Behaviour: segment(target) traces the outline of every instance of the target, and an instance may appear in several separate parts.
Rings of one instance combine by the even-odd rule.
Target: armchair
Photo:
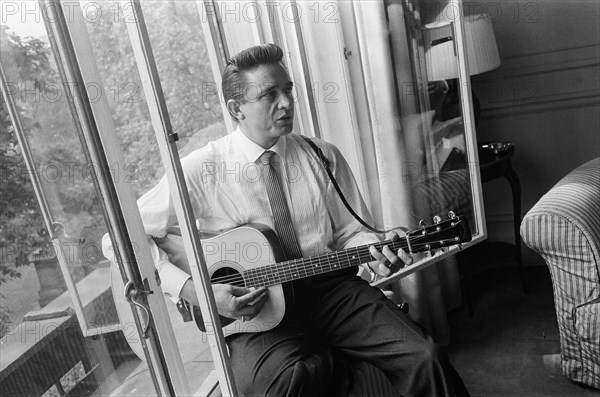
[[[596,158],[576,168],[563,178],[540,199],[526,215],[521,224],[521,236],[526,245],[542,256],[549,268],[552,278],[555,306],[558,323],[561,347],[561,366],[563,374],[569,379],[600,389],[600,158]]]

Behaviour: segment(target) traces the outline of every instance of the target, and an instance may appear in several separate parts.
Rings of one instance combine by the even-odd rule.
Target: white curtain
[[[395,83],[383,3],[358,1],[353,3],[359,44],[363,79],[367,100],[367,108],[371,130],[360,132],[372,134],[374,156],[365,153],[365,161],[375,161],[377,170],[377,177],[381,194],[377,203],[373,201],[372,206],[380,205],[382,218],[380,222],[385,229],[399,225],[406,226],[413,225],[410,184],[403,181],[403,171],[407,162],[398,105],[394,91]]]
[[[401,4],[392,2],[387,5],[388,23],[383,2],[359,1],[353,3],[365,86],[367,93],[369,117],[371,121],[371,131],[361,131],[372,134],[380,188],[381,193],[380,202],[383,227],[387,228],[399,225],[413,227],[418,220],[414,215],[412,196],[413,181],[410,176],[411,170],[422,165],[414,155],[418,150],[420,126],[416,124],[431,120],[427,115],[419,114],[414,104],[413,96],[417,94],[411,71],[411,57],[406,36],[404,17]],[[399,284],[402,295],[409,303],[411,317],[426,327],[439,344],[449,343],[449,331],[446,312],[460,303],[460,285],[455,259],[448,259],[404,278]],[[393,46],[393,54],[390,50],[390,41]],[[364,159],[372,158],[365,154]],[[397,85],[399,94],[394,90]]]
[[[389,25],[386,19],[386,7],[382,1],[338,1],[339,23],[312,22],[312,18],[299,18],[306,60],[313,86],[319,89],[336,87],[334,101],[314,100],[322,137],[338,146],[349,162],[375,218],[376,227],[389,229],[396,226],[413,227],[418,223],[413,197],[413,180],[410,174],[417,165],[414,154],[422,145],[416,133],[419,124],[427,120],[410,101],[411,95],[409,87],[414,87],[411,70],[411,60],[406,39],[398,36],[405,31],[401,6],[395,10],[387,6],[390,19],[394,18],[394,23]],[[429,329],[436,341],[442,345],[448,342],[447,310],[454,301],[448,291],[458,291],[456,266],[453,261],[444,261],[403,279],[393,288],[409,302],[411,317]],[[303,15],[313,15],[310,2],[297,2]],[[289,37],[298,33],[294,26],[283,23],[283,29]],[[299,63],[292,50],[291,60]],[[401,87],[399,96],[396,89],[397,83]],[[395,45],[392,52],[389,43]],[[293,47],[295,40],[288,44]]]

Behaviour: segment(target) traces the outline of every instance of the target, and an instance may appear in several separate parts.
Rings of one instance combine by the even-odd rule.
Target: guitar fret
[[[278,274],[278,280],[279,282],[283,282],[287,281],[286,272],[287,272],[288,262],[286,261],[280,265],[280,270],[281,270]]]
[[[286,268],[286,273],[283,274],[286,275],[287,275],[286,281],[289,281],[294,280],[292,268],[292,266],[296,266],[298,261],[298,260],[295,259],[287,263]]]
[[[317,274],[315,269],[316,269],[317,264],[313,262],[314,260],[313,258],[309,258],[308,264],[305,268],[309,276],[313,276]]]
[[[352,263],[352,261],[350,259],[349,255],[349,251],[347,250],[345,250],[346,262],[348,263]]]
[[[248,272],[245,272],[244,282],[244,286],[247,287],[253,283],[253,278],[254,278],[251,272],[250,271],[246,271]]]
[[[301,262],[300,270],[301,269],[303,273],[303,277],[308,277],[308,274],[304,265],[303,267]],[[310,263],[310,258],[308,260]]]
[[[299,274],[298,273],[298,263],[296,263],[293,265],[293,269],[291,269],[291,276],[293,279],[298,278]]]
[[[277,279],[278,282],[283,282],[287,281],[286,272],[287,271],[286,269],[288,266],[288,262],[283,262],[283,263],[279,265],[279,270],[280,270],[277,275],[278,276]]]
[[[266,267],[265,269],[262,270],[261,278],[264,284],[264,285],[268,285],[270,280],[269,281],[270,277],[274,277],[272,273],[267,271]]]

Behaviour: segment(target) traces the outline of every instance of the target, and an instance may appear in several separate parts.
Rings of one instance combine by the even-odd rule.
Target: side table
[[[520,233],[519,231],[521,219],[521,188],[518,175],[512,167],[511,160],[515,151],[514,145],[509,145],[504,151],[496,152],[492,149],[486,149],[487,144],[479,144],[479,150],[480,172],[482,184],[500,178],[505,178],[509,183],[511,190],[513,209],[513,217],[514,245],[506,242],[495,242],[485,241],[459,253],[457,257],[461,278],[463,282],[463,291],[467,300],[470,316],[474,314],[474,305],[471,286],[474,276],[497,266],[503,262],[514,260],[516,261],[524,293],[528,292],[523,269]]]

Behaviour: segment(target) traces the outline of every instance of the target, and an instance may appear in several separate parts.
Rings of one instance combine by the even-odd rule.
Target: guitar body
[[[213,238],[201,241],[211,281],[223,277],[235,277],[245,270],[266,266],[284,260],[277,237],[273,231],[262,225],[247,225],[232,230]],[[268,287],[268,298],[259,315],[251,320],[244,322],[220,316],[225,336],[241,332],[263,332],[271,329],[280,323],[285,313],[286,298],[293,296],[290,283],[284,286],[280,284]],[[131,305],[125,298],[125,286],[116,262],[111,265],[111,289],[122,329],[132,350],[141,359],[145,358],[139,337],[136,330]],[[170,318],[178,344],[186,347],[180,351],[192,354],[199,354],[196,341],[198,328],[204,329],[203,324],[197,324],[193,321],[185,322],[171,300],[165,296],[166,303]],[[181,236],[168,234],[168,237],[156,240],[158,246],[167,252],[172,263],[186,272],[191,273]],[[146,324],[148,320],[145,312],[134,308],[142,318],[142,323]]]
[[[468,224],[462,217],[450,212],[447,220],[435,219],[433,224],[421,227],[408,232],[405,237],[318,255],[306,258],[299,258],[285,261],[276,234],[264,225],[252,224],[233,229],[218,236],[201,242],[210,278],[212,284],[227,284],[246,287],[267,287],[268,297],[262,309],[257,316],[245,322],[220,316],[225,336],[243,332],[265,332],[277,326],[285,315],[286,304],[290,304],[293,297],[292,281],[327,273],[358,265],[373,260],[369,250],[371,245],[380,250],[386,245],[393,251],[402,249],[410,253],[423,252],[447,247],[472,240]],[[120,321],[123,327],[134,324],[130,303],[125,298],[123,282],[117,265],[113,264],[111,274],[112,290]],[[158,246],[168,254],[170,262],[187,273],[191,273],[181,236],[170,234],[167,237],[155,240]],[[194,327],[190,334],[195,335],[196,326],[206,332],[213,330],[204,329],[201,319],[196,318],[196,322],[184,322],[171,301],[166,299],[177,340],[190,336],[189,328]],[[132,348],[142,358],[141,344],[136,332],[126,335]],[[183,328],[188,330],[184,333],[178,334]],[[147,319],[142,319],[143,323],[147,323]],[[143,311],[136,309],[143,316]]]
[[[283,260],[282,253],[275,233],[261,225],[247,225],[232,230],[210,239],[202,241],[203,250],[212,284],[218,283],[220,278],[225,277],[229,280],[241,278],[241,273],[247,270],[268,266]],[[280,323],[285,313],[286,298],[291,299],[291,286],[285,284],[285,293],[283,284],[268,286],[268,298],[259,314],[251,320],[244,322],[223,317],[221,319],[223,330],[226,336],[242,332],[262,332],[272,329]]]

